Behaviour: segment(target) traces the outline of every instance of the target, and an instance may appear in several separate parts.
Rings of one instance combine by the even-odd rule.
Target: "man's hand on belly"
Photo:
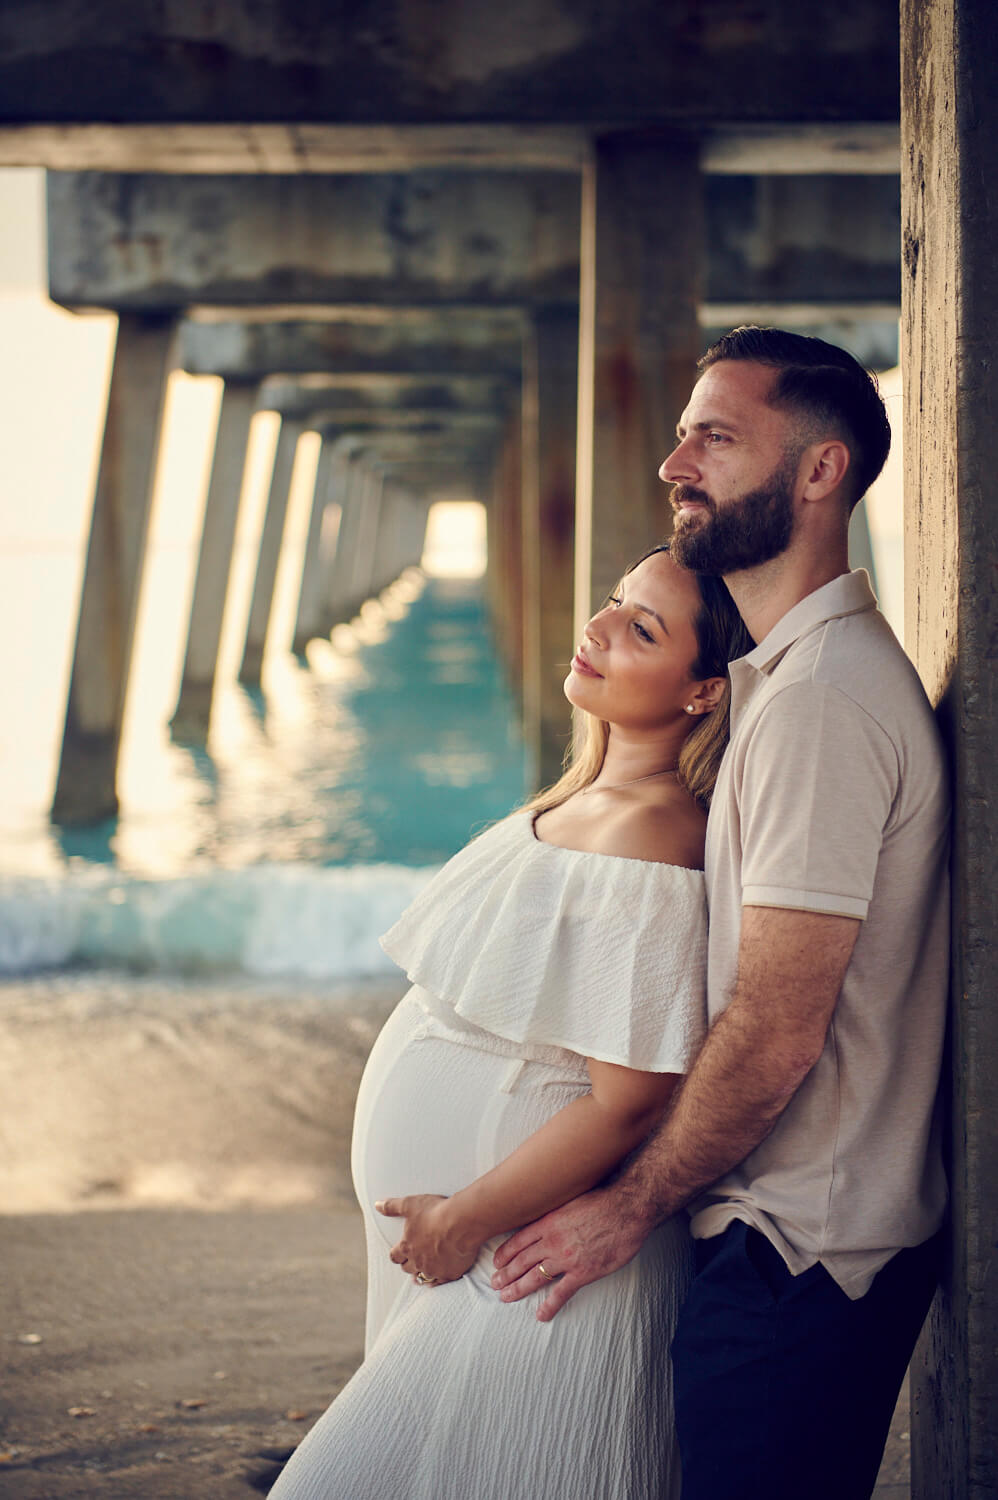
[[[623,1267],[633,1258],[654,1226],[654,1218],[643,1221],[630,1203],[624,1203],[614,1186],[596,1189],[578,1197],[517,1232],[500,1246],[494,1255],[495,1272],[491,1281],[505,1302],[517,1301],[551,1285],[536,1314],[539,1321],[549,1321],[579,1289]]]

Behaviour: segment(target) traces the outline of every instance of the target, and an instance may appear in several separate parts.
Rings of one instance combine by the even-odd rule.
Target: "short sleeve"
[[[742,869],[742,905],[785,907],[865,919],[871,899],[881,847],[899,782],[897,753],[889,737],[876,721],[840,689],[812,682],[790,684],[766,703],[746,747],[742,776],[741,821],[745,857]]]

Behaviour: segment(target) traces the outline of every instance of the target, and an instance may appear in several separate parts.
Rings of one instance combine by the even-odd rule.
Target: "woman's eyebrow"
[[[655,610],[650,607],[634,601],[631,607],[654,618],[665,633],[670,634],[669,630],[661,616]]]

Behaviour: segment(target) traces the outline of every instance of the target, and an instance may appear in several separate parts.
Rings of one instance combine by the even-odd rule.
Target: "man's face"
[[[671,500],[676,516],[672,550],[677,562],[696,571],[717,575],[728,574],[759,565],[781,554],[790,543],[794,522],[794,491],[799,464],[799,446],[792,442],[791,422],[787,414],[770,407],[765,400],[776,372],[748,362],[723,361],[709,368],[697,383],[678,427],[679,444],[660,469],[660,478],[675,485]]]

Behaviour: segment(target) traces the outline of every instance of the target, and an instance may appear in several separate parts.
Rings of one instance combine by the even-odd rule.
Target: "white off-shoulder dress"
[[[628,1267],[579,1292],[549,1324],[535,1320],[540,1294],[506,1305],[491,1287],[493,1239],[461,1280],[438,1287],[420,1287],[387,1259],[401,1225],[374,1212],[376,1199],[420,1192],[451,1194],[495,1165],[562,1107],[589,1089],[585,1057],[655,1072],[684,1072],[705,1031],[706,914],[703,875],[685,868],[565,849],[538,841],[530,814],[520,813],[493,827],[447,863],[382,941],[413,983],[373,1047],[358,1096],[353,1147],[353,1178],[365,1219],[369,1259],[366,1359],[293,1456],[271,1493],[273,1500],[663,1500],[679,1494],[679,1465],[673,1430],[669,1344],[691,1270],[688,1231],[682,1216],[656,1231]]]

